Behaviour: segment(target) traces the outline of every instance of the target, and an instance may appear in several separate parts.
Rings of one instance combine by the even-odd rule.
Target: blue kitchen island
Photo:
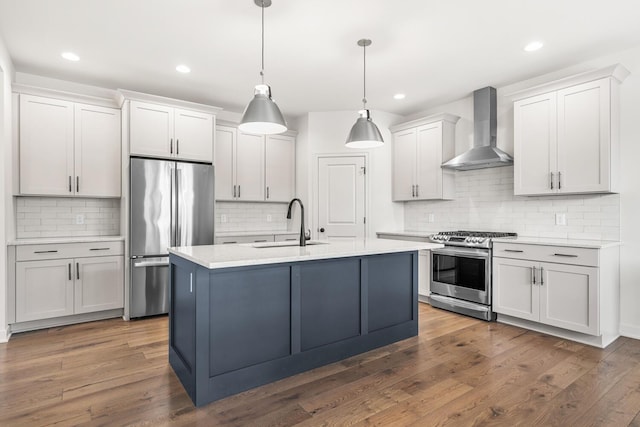
[[[311,245],[305,247],[293,246],[288,242],[270,247],[260,244],[218,245],[170,248],[171,296],[169,318],[169,362],[195,405],[200,406],[236,393],[417,335],[418,250],[428,250],[442,246],[429,243],[371,239],[361,241]]]

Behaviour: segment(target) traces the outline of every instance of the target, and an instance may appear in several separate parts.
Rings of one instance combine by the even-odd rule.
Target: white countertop
[[[218,232],[215,233],[215,237],[219,237],[252,236],[277,235],[299,235],[300,231],[290,231],[284,230],[282,231],[240,231]]]
[[[560,238],[532,237],[522,236],[518,236],[516,239],[498,238],[493,239],[493,242],[522,244],[545,245],[567,247],[590,248],[601,249],[623,245],[621,241],[597,240],[570,239]]]
[[[120,241],[124,241],[124,236],[76,236],[74,237],[56,237],[40,238],[18,239],[12,240],[7,243],[10,246],[30,245],[39,244],[51,244],[74,243],[101,242]]]
[[[210,269],[305,261],[325,259],[413,251],[434,249],[443,247],[444,245],[424,242],[388,240],[384,239],[368,239],[348,242],[337,242],[303,247],[297,246],[284,246],[265,248],[255,248],[252,244],[214,245],[169,248],[169,252]]]
[[[438,232],[420,231],[377,231],[376,234],[381,235],[406,237],[425,238],[429,238],[432,235]]]

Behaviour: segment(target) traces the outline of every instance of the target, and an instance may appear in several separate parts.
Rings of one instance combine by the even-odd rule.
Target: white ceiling
[[[584,60],[640,45],[640,0],[273,0],[273,5],[265,10],[266,58],[266,82],[272,86],[273,95],[285,114],[293,116],[312,111],[360,109],[362,93],[362,50],[355,42],[364,37],[374,40],[367,52],[367,92],[370,108],[404,115],[467,96],[475,89],[489,85],[501,86],[571,65]],[[122,88],[215,105],[240,113],[253,94],[253,86],[259,81],[260,53],[260,9],[250,0],[0,0],[0,31],[18,71],[111,88]],[[523,52],[523,46],[536,38],[546,45],[536,53]],[[82,60],[72,63],[60,58],[61,51],[74,51]],[[190,74],[176,73],[175,66],[184,62],[193,70]],[[399,91],[407,94],[406,100],[398,101],[391,97]]]

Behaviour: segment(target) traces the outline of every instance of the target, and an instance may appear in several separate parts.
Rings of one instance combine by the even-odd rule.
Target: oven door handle
[[[479,250],[476,249],[464,250],[445,248],[443,249],[438,249],[432,250],[432,254],[437,255],[462,256],[461,257],[480,259],[489,259],[491,254],[487,251]]]

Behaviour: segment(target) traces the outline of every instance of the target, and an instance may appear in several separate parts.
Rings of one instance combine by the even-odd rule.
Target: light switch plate
[[[224,214],[222,214],[220,218],[221,218],[221,223],[226,223],[227,221],[227,216]]]
[[[433,213],[429,213],[428,216],[428,221],[429,223],[433,223],[435,219],[435,215]]]
[[[556,213],[555,216],[555,223],[556,225],[565,226],[567,225],[566,218],[566,214],[562,213]]]
[[[76,225],[83,225],[84,223],[85,218],[83,214],[77,214],[75,220]]]
[[[266,217],[266,221],[269,222],[273,221],[272,220],[272,215],[268,214]]]

